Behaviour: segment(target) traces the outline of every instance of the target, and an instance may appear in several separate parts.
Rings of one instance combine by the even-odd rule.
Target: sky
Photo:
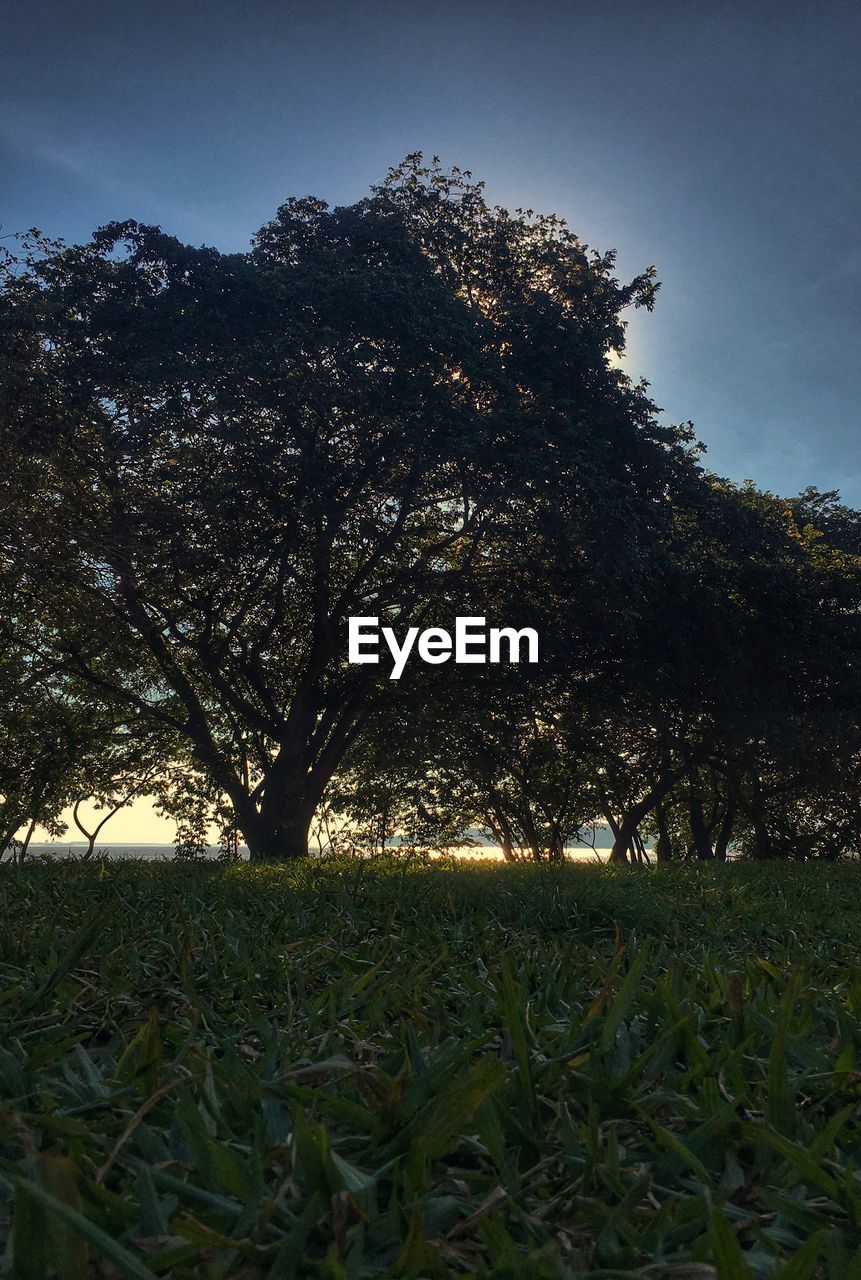
[[[289,195],[315,194],[334,204],[354,202],[406,154],[420,149],[485,180],[491,202],[561,214],[589,246],[618,249],[619,276],[629,278],[654,263],[663,285],[654,314],[632,314],[627,369],[648,379],[653,397],[672,421],[692,420],[713,471],[787,494],[813,483],[861,506],[860,410],[856,384],[861,352],[861,75],[861,6],[839,0],[735,0],[600,0],[334,2],[77,0],[4,2],[0,17],[0,236],[36,225],[51,236],[79,242],[108,220],[130,218],[159,224],[190,243],[239,250]]]

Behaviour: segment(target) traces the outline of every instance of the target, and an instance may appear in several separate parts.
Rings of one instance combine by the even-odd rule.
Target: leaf
[[[841,1191],[837,1182],[810,1156],[808,1152],[785,1137],[761,1124],[749,1121],[744,1127],[748,1133],[764,1142],[784,1158],[807,1182],[823,1191],[837,1203],[841,1202]]]
[[[827,1229],[822,1229],[807,1240],[790,1261],[774,1273],[773,1280],[814,1280],[817,1263],[830,1233]]]
[[[34,1247],[32,1232],[39,1219],[33,1211],[33,1204],[43,1210],[43,1219],[50,1223],[57,1219],[80,1239],[87,1241],[104,1257],[112,1261],[122,1274],[136,1280],[152,1280],[152,1272],[132,1254],[79,1212],[46,1189],[27,1179],[19,1178],[16,1182],[16,1223],[22,1199],[25,1205],[26,1235],[20,1235],[16,1226],[13,1241],[13,1257],[20,1274],[30,1280],[42,1280],[43,1272],[27,1272],[27,1252]],[[50,1248],[46,1251],[36,1242],[35,1247],[44,1259],[56,1267],[59,1259],[51,1255]]]
[[[18,1015],[28,1012],[51,994],[78,962],[91,945],[113,913],[113,908],[104,908],[93,917],[78,934],[45,976],[37,990],[16,1003],[16,1011]]]
[[[719,1209],[713,1208],[711,1215],[711,1223],[710,1236],[718,1274],[719,1280],[757,1280],[755,1274],[745,1259],[737,1238]]]
[[[524,1006],[516,984],[513,970],[508,956],[504,956],[502,964],[502,977],[497,989],[499,993],[500,1005],[503,1026],[510,1040],[518,1070],[518,1089],[527,1108],[534,1113],[535,1107],[535,1092],[530,1063],[527,1026]]]
[[[490,1059],[483,1059],[476,1063],[427,1104],[403,1132],[398,1146],[407,1147],[419,1139],[424,1141],[429,1158],[434,1159],[446,1155],[464,1134],[469,1123],[480,1106],[502,1083],[506,1076],[505,1068],[499,1063]]]
[[[645,969],[651,949],[651,939],[648,938],[638,952],[619,989],[606,1017],[599,1041],[599,1045],[602,1051],[607,1052],[612,1048],[616,1033],[628,1009],[634,998]]]

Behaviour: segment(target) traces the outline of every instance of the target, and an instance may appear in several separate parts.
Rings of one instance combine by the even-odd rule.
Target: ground
[[[651,869],[420,863],[388,860],[282,868],[169,864],[39,865],[0,874],[0,1238],[0,1274],[25,1277],[254,1277],[343,1280],[377,1277],[607,1278],[861,1280],[861,1045],[858,922],[861,917],[861,867],[854,865],[740,865]]]

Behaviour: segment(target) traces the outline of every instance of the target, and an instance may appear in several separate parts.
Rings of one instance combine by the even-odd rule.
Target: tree
[[[643,822],[658,837],[661,857],[676,853],[701,859],[725,858],[731,840],[761,859],[803,847],[802,827],[786,821],[794,805],[824,814],[834,805],[828,796],[839,777],[844,794],[860,749],[861,693],[857,660],[861,598],[858,516],[834,505],[834,495],[810,495],[788,502],[746,484],[740,488],[707,474],[703,484],[678,490],[654,610],[640,639],[641,678],[632,671],[622,681],[628,741],[637,743],[642,779],[635,784],[629,835]],[[614,854],[624,861],[631,845],[617,838]],[[628,746],[621,761],[621,777],[633,758]]]
[[[84,859],[92,857],[98,840],[109,822],[138,797],[164,792],[170,762],[176,751],[175,736],[167,734],[163,725],[147,721],[139,716],[122,721],[120,708],[114,707],[112,717],[105,723],[105,706],[97,706],[103,722],[100,735],[94,739],[95,749],[76,761],[71,777],[72,819],[74,825],[87,842]],[[87,801],[94,803],[95,817],[87,820],[83,812]]]
[[[17,550],[21,596],[48,621],[40,652],[93,689],[183,738],[218,792],[227,796],[254,858],[271,859],[305,854],[311,817],[340,761],[393,690],[373,669],[345,666],[347,617],[379,614],[404,626],[431,610],[441,593],[467,591],[487,547],[502,548],[537,510],[557,523],[582,496],[615,514],[631,499],[631,478],[674,444],[644,392],[608,365],[608,352],[624,346],[623,308],[651,304],[657,287],[652,270],[623,287],[613,278],[613,256],[589,253],[559,219],[489,208],[470,176],[412,156],[363,202],[333,211],[317,200],[288,201],[244,255],[192,248],[137,222],[109,225],[78,248],[38,245],[6,271],[0,301],[8,370],[0,413],[5,446],[38,501]],[[626,545],[618,520],[604,554]]]

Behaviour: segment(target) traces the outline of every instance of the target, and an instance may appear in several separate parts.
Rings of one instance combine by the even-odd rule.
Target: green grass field
[[[327,1277],[572,1277],[859,1279],[861,1275],[861,971],[858,954],[861,868],[851,865],[672,867],[650,871],[400,863],[394,860],[270,869],[236,865],[36,865],[0,874],[0,1238],[0,1274],[24,1277]]]

